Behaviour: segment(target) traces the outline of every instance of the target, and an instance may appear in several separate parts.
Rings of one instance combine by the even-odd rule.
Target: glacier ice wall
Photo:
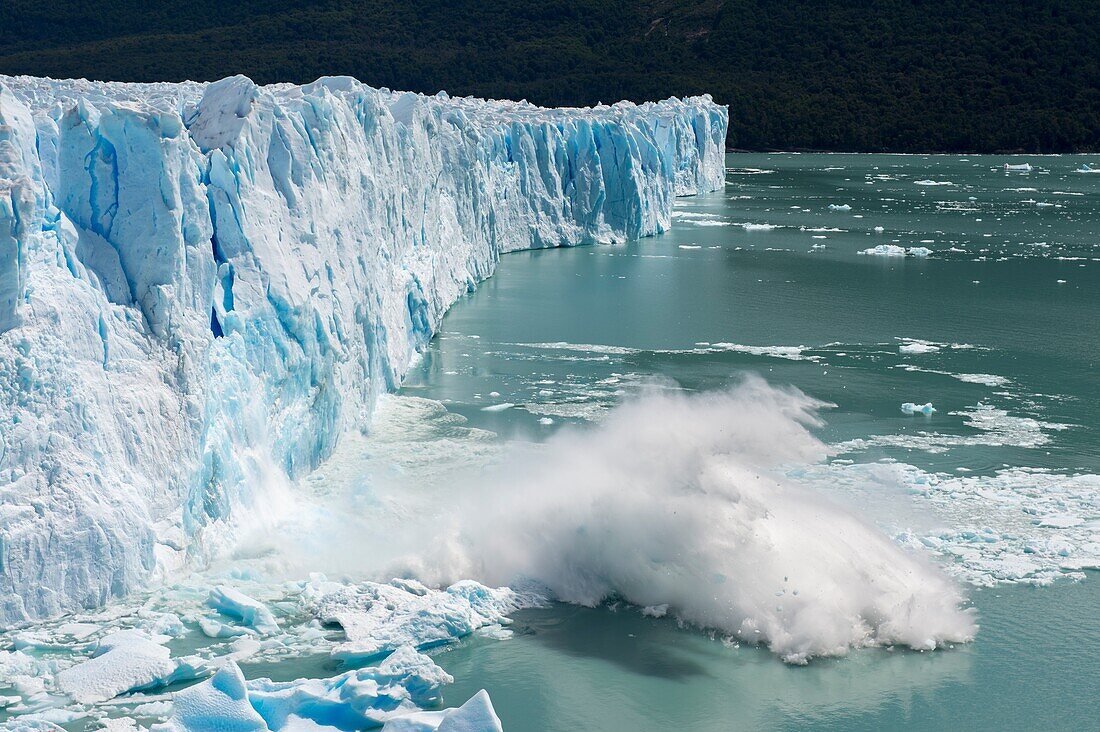
[[[417,95],[370,88],[350,78],[325,78],[306,86],[257,86],[242,76],[207,84],[115,84],[0,76],[0,624],[101,604],[184,560],[209,557],[299,475],[318,465],[346,429],[366,428],[376,394],[395,386],[434,332],[448,306],[492,273],[500,254],[514,250],[629,239],[668,229],[673,197],[721,187],[727,110],[706,97],[553,111],[521,103]]]

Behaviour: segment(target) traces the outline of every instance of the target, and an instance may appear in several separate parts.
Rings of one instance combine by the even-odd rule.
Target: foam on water
[[[1059,577],[1083,579],[1082,569],[1100,569],[1100,526],[1095,519],[1100,503],[1100,475],[1059,473],[1053,470],[1019,467],[1000,469],[989,475],[958,475],[926,471],[906,463],[886,461],[851,465],[842,461],[795,471],[794,478],[834,495],[841,494],[865,507],[879,500],[879,521],[902,545],[925,547],[941,557],[948,571],[971,584],[989,586],[1001,582],[1048,583]]]
[[[977,431],[971,434],[957,434],[934,431],[921,431],[909,434],[887,434],[849,440],[833,446],[836,451],[843,453],[864,450],[873,447],[893,447],[919,450],[931,453],[941,453],[953,448],[974,446],[1035,448],[1048,444],[1051,440],[1051,433],[1071,428],[1067,424],[1047,422],[1033,418],[1010,414],[1007,410],[983,403],[979,403],[966,409],[949,412],[951,416],[962,417],[965,425]]]
[[[916,554],[901,549],[880,532],[816,494],[783,479],[780,464],[822,460],[827,448],[808,432],[822,404],[795,390],[779,390],[752,378],[733,390],[693,396],[668,390],[625,403],[592,429],[562,429],[540,450],[515,450],[474,484],[451,490],[457,504],[435,519],[431,545],[406,557],[400,566],[432,584],[467,576],[496,585],[535,581],[561,600],[590,606],[617,597],[642,607],[668,606],[668,612],[685,621],[770,647],[787,661],[800,662],[817,655],[839,655],[865,644],[901,644],[924,649],[971,638],[976,628],[958,589]]]

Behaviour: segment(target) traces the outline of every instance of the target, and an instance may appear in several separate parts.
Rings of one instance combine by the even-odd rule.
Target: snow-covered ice
[[[860,251],[859,254],[864,255],[870,255],[890,257],[903,257],[907,256],[918,257],[926,257],[932,254],[932,250],[925,247],[911,247],[907,248],[896,244],[881,244]]]
[[[58,673],[56,678],[58,689],[80,703],[91,703],[105,701],[126,692],[147,689],[202,677],[208,673],[206,665],[200,660],[194,658],[172,659],[168,648],[162,644],[168,637],[154,638],[135,630],[115,632],[100,641],[93,657]]]
[[[332,650],[333,656],[348,663],[361,663],[372,660],[403,646],[425,649],[458,639],[486,626],[509,622],[505,615],[519,608],[537,605],[543,600],[536,596],[519,594],[507,588],[494,589],[469,580],[460,581],[443,590],[435,590],[413,580],[394,580],[388,584],[367,582],[354,586],[314,581],[307,589],[307,596],[311,597],[311,612],[323,622],[340,624],[347,639]]]
[[[264,720],[249,702],[245,679],[236,663],[230,663],[217,672],[212,678],[202,684],[196,685],[174,695],[172,716],[167,723],[154,728],[160,732],[194,732],[219,729],[235,732],[266,732],[269,728]]]

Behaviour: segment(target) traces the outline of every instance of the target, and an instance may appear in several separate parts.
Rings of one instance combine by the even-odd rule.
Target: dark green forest
[[[733,148],[883,151],[1059,152],[1100,150],[1100,3],[1095,0],[1030,1],[1018,0],[735,0],[696,2],[677,0],[396,0],[190,0],[168,3],[157,0],[5,0],[0,6],[0,73],[135,81],[213,79],[240,72],[259,82],[307,82],[323,75],[350,74],[372,85],[425,92],[527,99],[542,105],[585,105],[628,98],[637,101],[708,92],[731,109],[729,144]]]

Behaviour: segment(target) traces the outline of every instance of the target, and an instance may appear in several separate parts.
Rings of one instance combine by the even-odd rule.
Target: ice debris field
[[[330,582],[316,575],[308,581],[275,585],[238,580],[211,588],[203,581],[183,581],[140,596],[136,605],[71,616],[4,635],[11,650],[0,651],[0,686],[10,687],[0,699],[0,710],[12,716],[3,729],[56,729],[55,724],[100,723],[108,729],[151,729],[166,732],[220,729],[249,730],[465,730],[490,731],[502,728],[484,691],[457,708],[440,709],[443,687],[453,679],[422,651],[477,631],[501,638],[508,634],[506,612],[540,602],[537,598],[464,581],[438,591],[411,580],[353,585]],[[327,654],[340,660],[357,659],[351,669],[331,677],[277,681],[244,678],[239,664]],[[187,640],[192,634],[206,639],[200,646]]]

